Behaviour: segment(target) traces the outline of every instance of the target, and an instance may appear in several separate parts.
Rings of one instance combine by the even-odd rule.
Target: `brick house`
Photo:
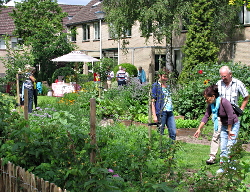
[[[77,31],[76,35],[70,38],[71,42],[77,45],[77,49],[93,57],[100,58],[100,47],[102,51],[102,57],[108,57],[117,60],[119,64],[122,63],[131,63],[137,67],[141,65],[147,74],[150,63],[156,71],[162,66],[165,65],[164,63],[166,56],[166,44],[161,44],[154,42],[153,38],[149,38],[148,42],[140,35],[139,28],[139,23],[136,23],[131,30],[126,30],[127,36],[123,38],[131,42],[126,47],[126,53],[122,51],[121,44],[118,42],[113,40],[110,35],[108,26],[105,22],[105,19],[100,21],[95,14],[96,12],[101,11],[102,0],[92,0],[85,6],[61,5],[63,10],[69,13],[69,17],[64,19],[64,25],[68,30],[73,29]],[[250,66],[250,13],[244,6],[240,15],[241,22],[244,26],[234,38],[226,40],[225,42],[221,42],[221,51],[219,55],[219,60],[228,61],[241,62]],[[184,31],[178,36],[173,36],[172,41],[172,60],[174,68],[179,72],[181,71],[183,54],[182,56],[181,48],[185,41],[185,35],[186,31]],[[9,7],[0,13],[0,20],[5,22],[0,22],[0,35],[7,33],[11,35],[14,28],[13,20],[6,15],[14,7]],[[0,45],[0,56],[4,56],[5,52],[4,48],[4,44],[1,40]],[[5,73],[0,60],[0,73]],[[13,46],[18,39],[13,38]],[[100,28],[100,23],[101,25],[101,31]]]
[[[0,8],[0,53],[0,57],[4,58],[5,57],[7,53],[6,51],[6,47],[4,39],[4,36],[7,35],[10,37],[10,42],[9,43],[14,50],[17,44],[21,39],[16,38],[13,34],[15,27],[13,19],[9,15],[15,7],[13,6],[9,6],[5,8]],[[63,20],[64,27],[65,25],[72,17],[76,15],[83,6],[77,5],[67,5],[62,4],[58,5],[63,9],[63,11],[68,13],[68,17],[65,17]],[[5,73],[5,69],[2,61],[0,59],[0,77],[3,77]]]

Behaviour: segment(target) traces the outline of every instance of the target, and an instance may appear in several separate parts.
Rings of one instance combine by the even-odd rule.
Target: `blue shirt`
[[[167,91],[164,95],[163,89],[162,91],[161,83],[157,82],[155,82],[152,87],[152,97],[155,101],[155,103],[156,115],[160,114],[163,111],[172,111],[173,109],[171,98],[171,93],[169,87],[165,88],[167,89]],[[171,101],[171,103],[167,102],[166,103],[168,97],[168,101]],[[166,104],[168,105],[165,105]]]

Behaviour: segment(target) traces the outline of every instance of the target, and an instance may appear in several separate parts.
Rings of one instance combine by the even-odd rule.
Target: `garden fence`
[[[65,189],[66,190],[62,190],[59,186],[58,188],[54,183],[50,183],[47,181],[45,181],[41,178],[36,177],[35,175],[29,172],[24,169],[9,162],[8,164],[4,165],[3,166],[3,161],[4,160],[0,159],[0,192],[70,192]]]

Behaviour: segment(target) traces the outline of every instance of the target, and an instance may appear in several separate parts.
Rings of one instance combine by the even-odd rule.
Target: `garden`
[[[143,85],[139,84],[136,78],[132,78],[128,86],[118,87],[114,81],[112,89],[100,92],[99,88],[91,81],[81,83],[81,91],[74,93],[69,93],[60,98],[44,96],[38,96],[38,108],[30,114],[28,120],[24,119],[22,110],[15,106],[15,99],[11,96],[1,93],[0,98],[0,138],[0,155],[6,164],[9,161],[24,168],[39,177],[44,179],[72,192],[87,191],[91,192],[98,191],[148,192],[157,191],[209,191],[213,192],[220,191],[250,191],[249,159],[250,153],[245,151],[241,144],[249,143],[249,127],[250,109],[248,105],[241,119],[241,129],[238,143],[234,147],[232,151],[232,161],[228,162],[223,165],[226,172],[222,174],[216,175],[216,171],[219,167],[219,163],[209,166],[205,164],[209,151],[209,146],[175,141],[174,143],[165,135],[161,136],[154,128],[149,135],[148,122],[148,109],[150,98],[149,94],[151,85],[147,84]],[[205,87],[218,81],[220,64],[205,65],[196,65],[189,75],[189,81],[180,83],[173,76],[169,82],[172,87],[172,95],[175,116],[184,115],[184,119],[176,120],[177,128],[197,128],[204,113],[206,105],[202,93]],[[243,81],[249,90],[250,87],[250,72],[249,67],[239,64],[225,63],[233,70],[233,76]],[[90,129],[90,98],[96,98],[96,145],[91,144]],[[213,128],[211,120],[204,129],[201,139],[211,140]],[[123,119],[146,124],[137,125],[133,124],[127,126],[122,123]],[[96,154],[95,162],[90,162],[90,154],[94,150]],[[102,124],[102,120],[113,120],[106,124]],[[230,169],[233,165],[237,170]]]

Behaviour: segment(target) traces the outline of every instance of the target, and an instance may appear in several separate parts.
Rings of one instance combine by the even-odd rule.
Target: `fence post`
[[[28,119],[28,90],[26,89],[24,89],[24,117],[27,121]]]
[[[148,115],[148,123],[152,123],[152,108],[151,93],[151,89],[149,89],[149,95],[148,108],[149,106]],[[152,85],[153,80],[151,79],[153,79],[152,74],[152,66],[150,63],[149,68],[149,77],[148,75],[149,79],[149,85]],[[148,129],[149,139],[151,139],[152,131],[152,130],[151,126],[148,126]]]
[[[91,144],[92,148],[93,146],[90,156],[90,161],[91,163],[95,163],[96,152],[94,146],[95,148],[96,142],[96,100],[95,98],[91,98],[90,101],[90,130]]]
[[[16,102],[19,107],[20,104],[20,90],[19,79],[19,75],[17,72],[16,77],[16,89],[17,93]]]

